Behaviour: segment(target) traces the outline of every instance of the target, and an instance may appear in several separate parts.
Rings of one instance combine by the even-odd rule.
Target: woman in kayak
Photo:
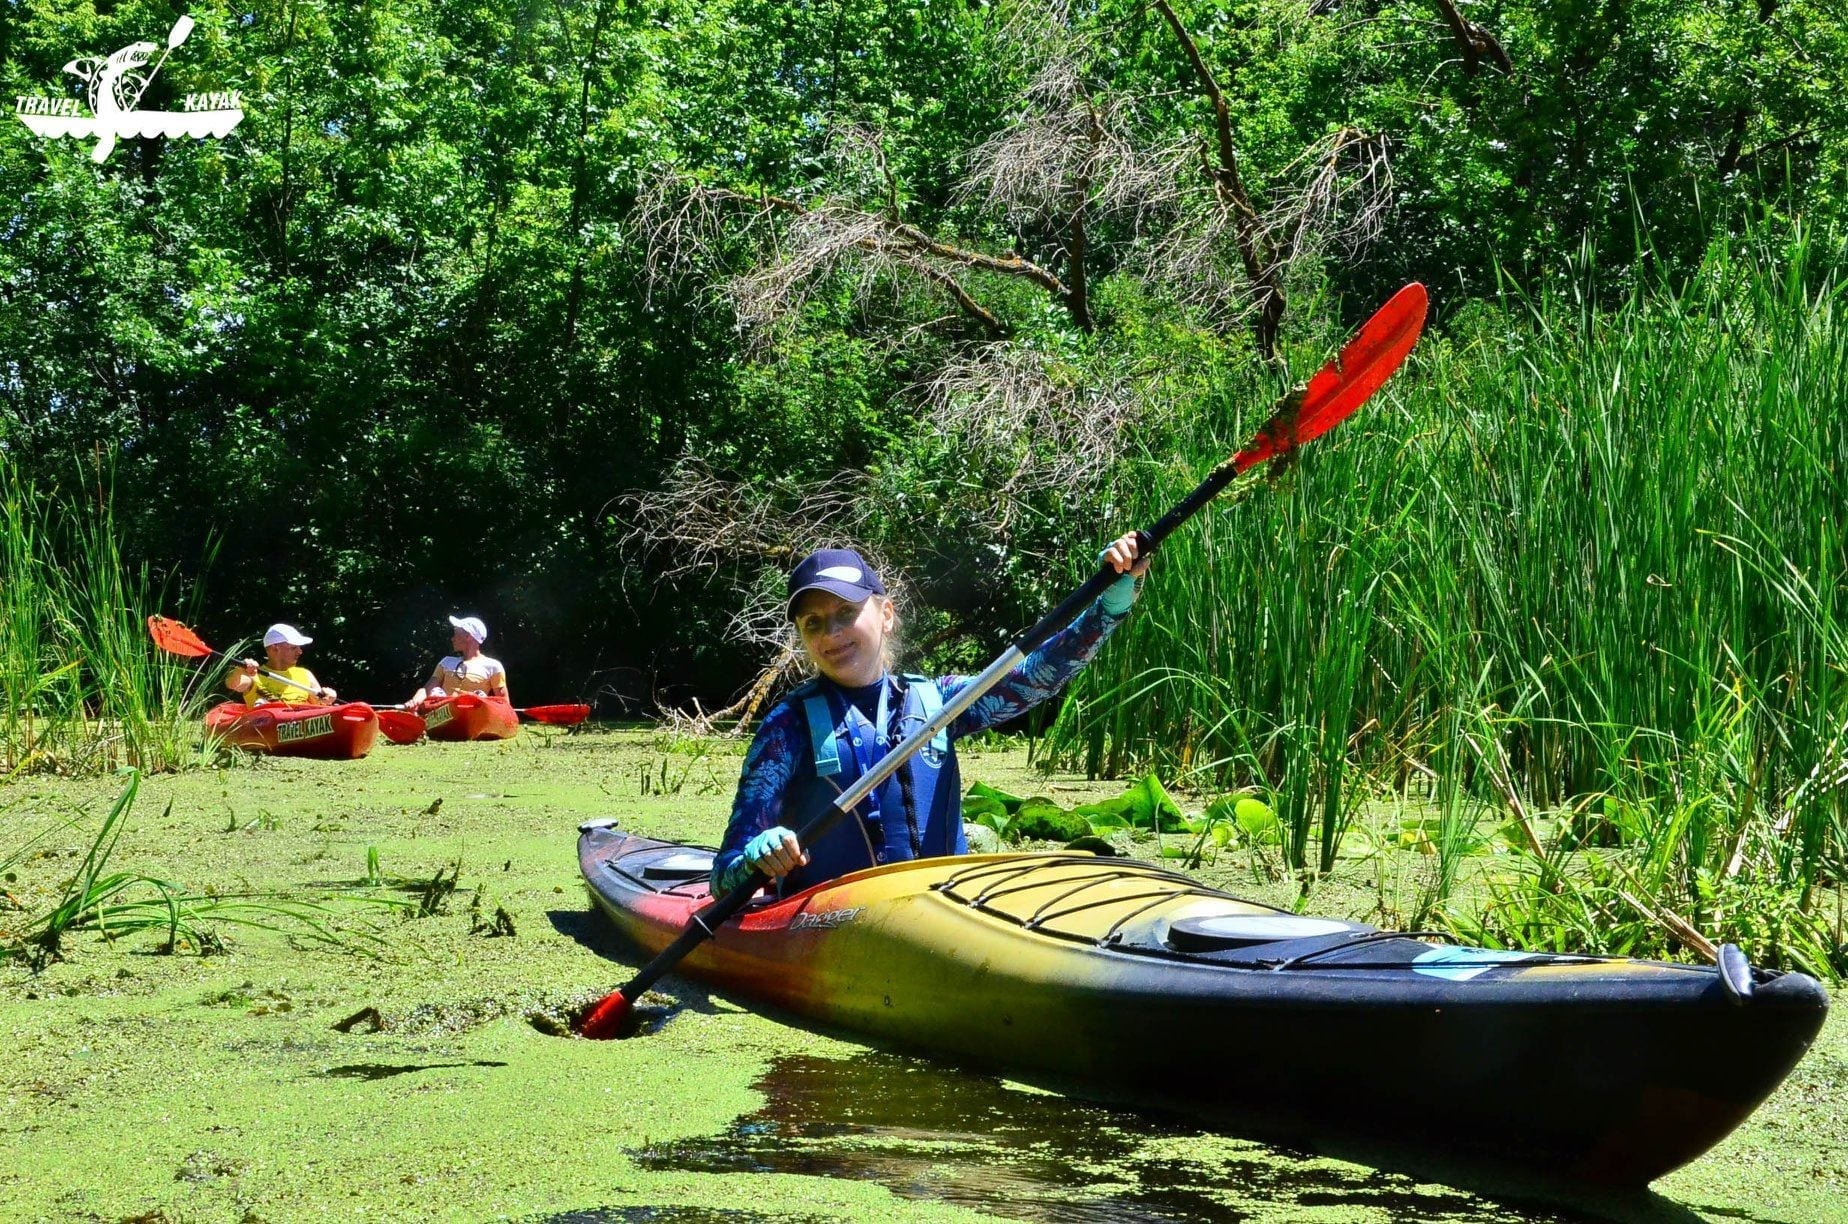
[[[289,625],[278,623],[267,629],[263,639],[268,667],[263,667],[254,659],[244,659],[232,668],[224,681],[228,690],[243,696],[246,705],[253,706],[260,702],[280,702],[288,704],[335,704],[336,696],[334,689],[321,687],[311,671],[299,665],[304,647],[314,640]]]
[[[890,650],[898,627],[896,610],[877,574],[851,549],[820,549],[797,565],[788,579],[788,613],[818,677],[795,689],[765,717],[747,753],[732,815],[711,873],[714,895],[728,891],[759,870],[787,894],[871,865],[966,853],[958,767],[952,740],[1017,717],[1061,689],[1094,654],[1132,606],[1147,560],[1139,560],[1133,532],[1114,541],[1101,556],[1122,577],[1065,629],[1044,643],[858,805],[855,820],[840,822],[813,847],[801,847],[793,830],[817,815],[891,748],[926,722],[969,681],[965,676],[894,675]]]
[[[452,627],[452,649],[457,653],[442,658],[425,683],[405,705],[414,711],[427,700],[465,693],[474,693],[510,702],[505,669],[501,662],[481,652],[488,633],[484,621],[474,616],[459,618],[451,616],[448,621]]]

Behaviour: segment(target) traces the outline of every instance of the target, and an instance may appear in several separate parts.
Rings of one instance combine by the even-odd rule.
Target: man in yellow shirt
[[[243,696],[246,705],[253,706],[260,702],[280,702],[290,704],[335,704],[335,690],[321,686],[309,670],[298,665],[305,647],[314,640],[289,625],[278,623],[270,627],[263,636],[268,668],[262,668],[254,659],[244,659],[229,672],[225,682],[228,689]]]
[[[501,662],[482,653],[482,647],[488,634],[485,624],[479,617],[451,617],[452,647],[456,653],[441,659],[424,685],[405,705],[415,711],[427,700],[464,693],[474,693],[510,702],[505,669]]]

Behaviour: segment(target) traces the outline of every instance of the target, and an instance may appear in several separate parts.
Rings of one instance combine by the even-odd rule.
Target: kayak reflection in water
[[[1092,658],[1111,631],[1127,616],[1149,561],[1139,561],[1133,532],[1114,541],[1100,558],[1122,575],[1094,604],[1025,659],[859,805],[855,821],[841,821],[813,847],[801,848],[793,830],[823,812],[838,794],[931,717],[969,681],[970,677],[893,674],[892,652],[898,628],[897,611],[877,573],[852,549],[822,549],[802,560],[789,575],[787,610],[817,676],[793,690],[765,717],[747,754],[732,814],[711,874],[714,895],[729,891],[760,869],[785,895],[872,865],[966,853],[954,740],[1017,717],[1058,691]]]
[[[451,647],[456,653],[442,658],[424,684],[405,705],[414,711],[427,700],[465,693],[474,693],[510,702],[505,669],[501,662],[481,652],[489,631],[480,617],[451,617],[448,621],[452,627]]]
[[[271,626],[264,635],[266,666],[247,658],[236,663],[226,677],[225,685],[231,692],[242,695],[247,707],[262,702],[278,702],[296,705],[335,704],[336,691],[321,686],[311,671],[299,665],[304,648],[314,640],[287,624],[278,623]]]

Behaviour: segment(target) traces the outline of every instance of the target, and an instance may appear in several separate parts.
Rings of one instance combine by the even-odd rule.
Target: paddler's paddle
[[[178,18],[170,29],[165,48],[126,109],[132,111],[137,107],[141,99],[171,52],[186,41],[195,26],[194,20],[187,14]]]
[[[1428,304],[1424,286],[1414,283],[1397,292],[1301,391],[1287,394],[1248,447],[1215,468],[1199,485],[1150,528],[1138,534],[1138,558],[1150,557],[1169,535],[1241,474],[1265,460],[1280,458],[1338,425],[1371,396],[1401,364],[1420,334]],[[903,763],[1022,662],[1024,658],[1092,604],[1120,575],[1106,562],[1087,581],[1019,638],[997,659],[942,705],[940,710],[841,793],[828,809],[796,832],[801,846],[812,846]],[[683,932],[626,984],[597,1003],[578,1029],[583,1036],[601,1039],[618,1036],[638,997],[749,902],[767,881],[761,873],[697,911]]]
[[[381,732],[391,742],[397,744],[407,744],[415,742],[425,734],[426,728],[425,720],[415,713],[395,708],[374,706]]]
[[[187,658],[230,657],[205,643],[194,631],[180,622],[158,615],[147,617],[148,632],[155,645],[164,652]],[[415,714],[387,707],[374,707],[381,731],[392,743],[411,743],[424,734],[425,727],[423,720]],[[281,684],[318,696],[318,692],[295,680],[260,667],[259,674]]]
[[[513,707],[512,712],[536,722],[548,725],[565,726],[575,726],[586,720],[592,710],[588,704],[567,703],[529,707]],[[396,710],[408,710],[409,706],[401,704],[390,708]],[[453,697],[467,694],[448,694]]]
[[[515,708],[513,712],[541,724],[560,726],[575,726],[586,720],[592,710],[588,704],[566,703],[520,708]]]

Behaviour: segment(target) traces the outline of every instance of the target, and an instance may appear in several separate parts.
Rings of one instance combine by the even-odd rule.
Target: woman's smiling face
[[[894,627],[895,613],[891,600],[876,596],[853,604],[825,590],[810,590],[797,600],[792,616],[804,646],[817,668],[829,679],[844,687],[861,687],[878,682],[885,669],[885,640]]]

